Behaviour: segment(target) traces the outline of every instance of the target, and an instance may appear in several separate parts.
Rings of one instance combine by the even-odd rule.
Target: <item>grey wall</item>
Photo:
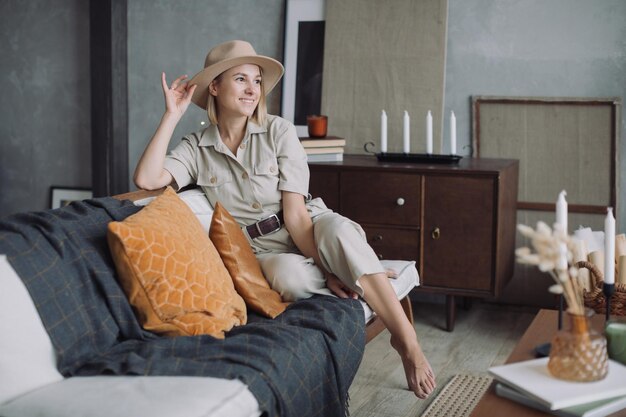
[[[211,47],[228,40],[241,39],[251,43],[258,54],[270,56],[282,61],[283,47],[284,0],[214,0],[210,1],[192,0],[128,0],[128,21],[129,132],[129,156],[131,189],[135,189],[132,178],[137,161],[155,130],[164,111],[164,104],[160,80],[161,71],[165,71],[168,81],[185,74],[191,77],[203,68],[205,57]],[[175,146],[183,135],[201,129],[201,122],[209,120],[205,112],[192,104],[174,134],[170,145]],[[270,113],[279,114],[281,89],[279,84],[268,96],[268,109]]]
[[[448,118],[452,109],[456,113],[459,148],[471,144],[471,115],[470,96],[475,95],[573,97],[620,97],[623,103],[626,96],[626,0],[449,0],[447,64],[446,68],[445,113]],[[620,184],[618,230],[626,231],[626,170],[621,162],[622,168],[618,174]],[[626,155],[626,114],[622,113],[620,138],[618,142],[619,159],[623,162]],[[447,119],[444,128],[444,151],[449,149],[449,127]],[[459,153],[468,154],[470,149],[465,148]]]
[[[471,144],[471,95],[574,97],[620,97],[623,102],[626,97],[626,1],[620,0],[449,0],[447,63],[446,67],[445,114],[456,111],[459,148]],[[523,304],[552,305],[555,299],[546,291],[552,280],[547,275],[516,265],[515,275],[500,301]],[[626,232],[626,181],[626,171],[623,162],[617,179],[622,185],[618,195],[619,204],[618,231]],[[554,221],[553,213],[519,212],[518,221],[534,226],[537,220]],[[619,160],[624,161],[625,152],[626,115],[622,112],[620,121],[621,131],[618,143]],[[577,227],[580,216],[573,215],[570,219],[571,228]],[[449,138],[449,127],[447,122],[444,126],[444,138]],[[595,224],[584,224],[601,230],[603,221]],[[444,139],[444,150],[449,148],[449,141]],[[469,154],[469,149],[465,148],[461,154]],[[518,247],[523,244],[518,235]]]
[[[0,216],[19,211],[41,210],[48,207],[50,186],[88,187],[91,183],[90,136],[89,45],[89,15],[88,2],[83,0],[1,0],[0,5],[0,72],[3,87],[0,98]]]

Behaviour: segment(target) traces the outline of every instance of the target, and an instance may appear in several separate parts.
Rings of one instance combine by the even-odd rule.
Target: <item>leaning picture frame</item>
[[[308,137],[306,122],[306,116],[310,114],[319,114],[321,110],[321,102],[325,13],[325,0],[286,0],[285,7],[284,62],[285,72],[282,89],[281,112],[284,118],[294,123],[299,137]]]
[[[57,186],[51,186],[50,191],[50,207],[53,209],[62,207],[74,201],[78,201],[86,199],[92,198],[93,194],[91,190],[86,188],[67,187]]]

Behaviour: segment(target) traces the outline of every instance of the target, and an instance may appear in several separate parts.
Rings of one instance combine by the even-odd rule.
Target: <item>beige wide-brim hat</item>
[[[276,85],[284,73],[284,68],[282,64],[276,60],[269,57],[258,55],[250,43],[239,40],[224,42],[210,50],[206,57],[205,62],[204,69],[198,73],[189,81],[189,85],[198,85],[192,97],[193,103],[206,110],[209,92],[208,87],[212,80],[216,78],[221,73],[235,66],[246,64],[254,64],[259,66],[262,70],[262,76],[265,89],[265,94],[269,93]]]

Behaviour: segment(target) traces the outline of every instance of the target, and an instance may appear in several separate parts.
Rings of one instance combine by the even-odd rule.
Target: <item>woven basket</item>
[[[603,275],[593,263],[586,261],[581,261],[576,264],[580,268],[587,268],[590,272],[593,279],[593,287],[591,290],[583,292],[584,302],[585,306],[591,308],[597,313],[606,314],[606,301],[603,292]],[[626,315],[626,285],[621,283],[615,283],[615,291],[611,298],[610,313],[612,315],[618,315],[622,316]]]

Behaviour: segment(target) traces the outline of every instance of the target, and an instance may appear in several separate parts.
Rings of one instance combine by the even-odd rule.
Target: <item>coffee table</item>
[[[549,310],[541,309],[520,340],[505,363],[517,362],[535,358],[534,351],[535,346],[550,341],[552,337],[557,330],[557,324],[558,312],[555,310]],[[495,382],[491,386],[481,399],[473,411],[470,417],[492,417],[496,416],[519,417],[551,416],[552,414],[542,412],[517,403],[508,399],[497,396],[495,392]],[[591,320],[592,326],[598,331],[603,331],[605,321],[603,315],[595,314]],[[611,415],[611,417],[626,417],[626,410],[622,410]]]

